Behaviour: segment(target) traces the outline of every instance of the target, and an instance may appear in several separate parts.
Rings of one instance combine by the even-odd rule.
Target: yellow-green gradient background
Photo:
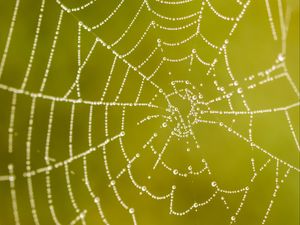
[[[139,152],[141,156],[132,164],[132,173],[137,182],[156,195],[164,195],[176,184],[173,206],[175,211],[184,211],[196,202],[206,201],[214,192],[211,182],[216,181],[220,187],[226,190],[237,190],[249,185],[250,190],[235,224],[244,225],[254,225],[261,224],[271,200],[275,200],[266,223],[270,225],[299,225],[299,172],[293,169],[280,188],[276,197],[272,197],[275,186],[276,162],[273,158],[263,171],[259,173],[254,182],[249,182],[253,174],[250,160],[254,157],[257,168],[261,167],[270,157],[232,133],[217,125],[198,123],[192,127],[200,147],[196,149],[192,139],[172,139],[162,158],[167,164],[184,172],[191,164],[194,171],[203,169],[203,157],[208,163],[212,176],[204,173],[199,176],[178,177],[160,166],[152,170],[156,157],[149,148],[141,148],[154,132],[159,133],[153,144],[159,153],[171,131],[172,125],[162,129],[163,118],[150,120],[139,126],[137,122],[150,115],[167,115],[165,99],[158,97],[153,103],[160,108],[138,107],[126,107],[123,145],[130,159]],[[21,88],[29,61],[39,16],[41,0],[21,0],[5,65],[0,81],[0,176],[7,176],[9,164],[13,164],[15,173],[15,186],[20,224],[34,225],[29,195],[28,180],[23,176],[26,171],[26,157],[30,111],[32,103],[31,93],[38,93],[44,76],[61,8],[54,0],[46,0],[36,51],[25,89],[29,94],[17,94],[13,140],[13,152],[9,154],[9,126],[13,93],[4,87]],[[282,42],[286,44],[285,62],[291,78],[299,91],[299,0],[283,0],[283,16],[288,28],[286,41],[282,41],[278,4],[278,0],[269,0],[278,39],[274,41],[264,0],[252,0],[234,33],[229,39],[227,51],[232,73],[243,89],[246,101],[252,111],[284,107],[300,101],[286,77],[275,79],[254,89],[246,89],[252,83],[244,78],[266,70],[272,66],[282,50]],[[169,215],[170,199],[156,201],[136,188],[126,172],[116,181],[116,186],[123,201],[130,207],[134,208],[137,224],[146,225],[217,225],[230,224],[230,218],[239,207],[243,194],[223,194],[230,208],[226,209],[219,195],[209,204],[182,216]],[[119,0],[97,0],[93,5],[79,12],[68,13],[64,12],[61,27],[43,95],[63,97],[74,81],[77,69],[77,46],[78,20],[88,25],[94,25],[105,19],[119,4]],[[128,52],[139,40],[152,20],[165,27],[179,27],[194,21],[197,17],[179,21],[164,20],[150,12],[144,7],[129,31],[119,43],[110,49],[98,44],[83,70],[79,81],[82,99],[90,101],[100,101],[114,57],[113,50],[121,54]],[[252,140],[274,156],[299,169],[299,153],[288,124],[284,111],[253,115]],[[117,225],[133,224],[131,216],[119,203],[111,187],[105,169],[102,148],[86,156],[87,172],[91,188],[100,201],[103,212],[109,224]],[[195,60],[190,68],[187,60],[176,63],[164,63],[152,79],[166,93],[172,92],[171,80],[189,80],[208,101],[221,95],[214,86],[212,76],[205,76],[208,68]],[[163,56],[170,58],[180,58],[188,56],[194,48],[204,61],[211,62],[215,57],[219,58],[215,71],[219,85],[224,87],[227,92],[235,91],[230,82],[223,55],[210,47],[198,36],[184,44],[174,47],[163,46],[163,52],[159,51],[139,70],[149,77],[158,65]],[[118,12],[100,28],[91,32],[82,29],[81,42],[82,59],[87,55],[97,35],[107,43],[115,42],[128,26],[142,3],[142,0],[125,0]],[[67,102],[55,102],[49,154],[54,163],[69,158],[69,134],[72,104]],[[37,96],[34,115],[30,151],[30,163],[33,170],[46,166],[45,149],[51,101]],[[84,182],[84,160],[80,159],[69,164],[71,189],[80,212],[86,210],[86,224],[103,224],[95,204]],[[61,224],[68,224],[79,215],[72,205],[64,168],[50,170],[51,194],[55,214]],[[124,59],[136,67],[150,54],[157,44],[157,39],[167,42],[180,42],[195,33],[196,25],[183,30],[171,31],[151,28],[137,49]],[[88,132],[90,105],[77,103],[75,107],[73,130],[73,155],[79,154],[89,149]],[[221,47],[234,23],[219,19],[206,5],[201,23],[200,31],[209,41]],[[32,177],[33,190],[37,216],[41,225],[54,224],[49,206],[45,172]],[[201,0],[195,0],[182,5],[162,4],[154,0],[149,0],[152,9],[165,17],[181,17],[200,11]],[[0,180],[0,225],[15,224],[9,182]],[[200,118],[222,122],[248,139],[249,115],[243,116],[208,114]],[[0,57],[3,53],[15,4],[15,0],[0,0]],[[107,163],[112,176],[116,177],[120,170],[127,166],[118,139],[106,145]],[[93,106],[92,146],[105,142],[105,106]],[[131,69],[118,102],[135,102],[142,80],[141,76]],[[118,58],[104,101],[113,103],[128,66]],[[122,107],[108,107],[108,137],[121,133]],[[243,7],[233,0],[209,0],[218,12],[228,16],[237,16]],[[146,80],[139,101],[148,103],[158,91]],[[296,136],[299,141],[299,105],[288,111]],[[246,111],[240,95],[232,95],[232,104],[235,111]],[[230,111],[226,99],[210,105],[212,110]],[[60,0],[66,7],[74,7],[85,4],[89,0]],[[174,98],[171,103],[185,111],[186,103]],[[280,181],[288,167],[280,162],[278,174]],[[75,90],[68,98],[77,99]],[[259,78],[253,82],[257,83],[263,78]],[[277,71],[269,76],[276,76]]]

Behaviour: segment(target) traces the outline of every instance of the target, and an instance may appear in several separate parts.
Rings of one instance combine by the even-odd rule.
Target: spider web
[[[2,150],[1,155],[1,187],[7,194],[1,211],[8,212],[0,222],[7,224],[150,224],[168,221],[177,221],[181,224],[194,224],[195,219],[211,224],[245,224],[242,219],[249,209],[251,193],[259,182],[271,183],[270,196],[262,207],[259,222],[264,225],[269,218],[281,188],[289,175],[299,173],[298,156],[300,150],[298,134],[297,116],[300,94],[296,83],[290,74],[286,63],[288,26],[291,14],[289,6],[279,0],[275,3],[267,1],[231,1],[227,7],[219,2],[210,0],[154,1],[117,1],[107,2],[96,0],[75,2],[58,0],[46,0],[27,2],[16,0],[13,6],[7,3],[12,10],[9,21],[0,68],[1,108],[5,134],[1,133]],[[261,4],[267,23],[269,38],[277,44],[268,60],[269,65],[262,64],[260,70],[249,74],[245,74],[243,66],[235,65],[231,51],[241,51],[241,58],[246,57],[240,47],[232,47],[239,37],[235,35],[254,10],[256,4]],[[34,21],[28,27],[32,43],[28,46],[23,43],[18,22],[25,19],[23,13],[27,3],[35,13],[27,21]],[[276,123],[282,124],[284,137],[280,138],[281,146],[272,145],[273,137],[264,138],[257,130],[265,129],[268,134],[277,129]],[[173,219],[152,220],[156,212],[157,203],[163,213]],[[13,66],[20,56],[26,62],[18,69]],[[280,98],[276,94],[282,86],[287,93],[286,98]],[[269,181],[262,175],[267,170],[272,175]],[[150,207],[153,214],[145,214],[146,204]],[[211,213],[217,214],[221,218],[212,218]],[[214,31],[209,34],[210,26],[215,26]],[[265,95],[268,101],[258,100]]]

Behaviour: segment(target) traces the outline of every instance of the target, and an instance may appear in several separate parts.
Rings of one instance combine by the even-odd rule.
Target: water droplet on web
[[[96,203],[100,202],[100,198],[99,197],[95,197],[94,200],[95,204]]]
[[[281,54],[278,55],[278,60],[281,62],[285,61],[284,60],[284,56]]]
[[[134,213],[134,209],[132,208],[130,208],[129,211],[130,214],[133,214]]]

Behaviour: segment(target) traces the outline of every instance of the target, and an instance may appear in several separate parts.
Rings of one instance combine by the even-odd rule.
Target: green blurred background
[[[142,148],[154,133],[158,133],[152,145],[157,152],[161,152],[175,124],[171,123],[164,127],[165,119],[161,115],[170,116],[167,103],[162,94],[136,71],[130,69],[118,102],[135,103],[142,81],[144,83],[138,103],[154,103],[158,108],[139,106],[122,107],[94,105],[91,132],[92,147],[122,132],[122,115],[125,111],[122,145],[118,139],[107,144],[105,150],[101,148],[69,164],[68,168],[70,185],[64,167],[51,170],[48,175],[42,173],[31,177],[37,216],[40,224],[54,224],[52,206],[60,224],[69,224],[86,210],[83,220],[78,219],[77,224],[104,224],[93,198],[99,197],[102,210],[109,224],[133,224],[132,215],[119,202],[107,176],[105,158],[113,180],[128,163],[124,157],[123,149],[131,160],[138,152],[141,156],[133,162],[130,169],[136,182],[157,196],[167,195],[175,184],[173,208],[177,212],[185,211],[194,204],[207,201],[216,190],[211,184],[214,180],[223,190],[239,190],[249,185],[250,189],[234,224],[247,225],[261,224],[271,201],[275,200],[265,224],[274,225],[299,225],[299,152],[284,111],[254,114],[252,121],[252,138],[256,144],[270,153],[272,158],[233,133],[218,125],[200,122],[192,126],[199,148],[192,137],[182,138],[172,137],[162,158],[164,164],[188,174],[190,165],[195,172],[204,168],[203,159],[207,162],[211,173],[204,172],[199,175],[179,176],[160,165],[154,171],[152,168],[157,158],[150,147]],[[252,0],[232,36],[228,37],[234,22],[217,17],[205,1],[199,32],[213,44],[221,47],[228,38],[227,54],[231,71],[243,92],[243,99],[230,79],[223,53],[211,47],[198,35],[185,43],[175,46],[162,45],[138,71],[148,77],[156,70],[163,57],[175,59],[186,57],[195,49],[200,58],[209,63],[218,57],[218,62],[210,75],[206,75],[209,67],[200,63],[194,58],[192,66],[189,59],[178,62],[164,62],[151,80],[166,93],[174,92],[171,82],[175,80],[188,81],[192,84],[177,86],[181,90],[188,90],[197,95],[201,94],[205,103],[227,93],[234,93],[230,100],[234,111],[247,111],[242,101],[245,99],[251,111],[279,108],[300,103],[296,93],[299,88],[299,0],[282,1],[282,17],[276,0],[269,0],[277,40],[273,39],[265,0]],[[64,13],[44,92],[36,99],[30,149],[27,144],[33,93],[39,93],[49,59],[59,17],[62,9],[57,1],[46,0],[35,53],[25,87],[26,93],[17,94],[12,150],[9,154],[9,127],[13,94],[22,88],[33,45],[40,12],[42,0],[20,0],[15,26],[0,83],[0,176],[4,177],[0,184],[0,224],[15,224],[10,182],[6,180],[9,163],[14,166],[16,199],[20,224],[35,224],[29,194],[28,179],[24,177],[29,148],[31,170],[46,167],[45,156],[49,115],[52,101],[42,97],[47,95],[62,98],[74,82],[78,68],[77,60],[78,44],[78,21],[91,26],[103,21],[121,2],[98,0],[84,10]],[[199,11],[203,1],[195,0],[182,4],[165,4],[161,1],[149,0],[152,11],[147,10],[145,3],[129,30],[116,45],[107,48],[98,43],[82,71],[79,81],[82,101],[99,102],[106,85],[114,58],[112,51],[124,54],[137,44],[151,21],[155,21],[156,28],[151,27],[134,51],[123,59],[117,59],[103,102],[114,102],[128,68],[127,62],[136,67],[156,48],[158,39],[166,43],[180,42],[194,34],[197,28],[198,15],[182,20],[169,20],[161,17],[181,18]],[[135,187],[127,171],[115,182],[119,195],[129,208],[134,208],[137,224],[154,225],[201,225],[216,225],[229,224],[241,204],[244,192],[218,194],[210,203],[183,216],[169,215],[170,199],[156,200]],[[73,154],[77,155],[89,149],[89,126],[90,104],[86,102],[73,104],[64,100],[55,102],[49,150],[50,163],[54,164],[69,158],[71,108],[74,104],[72,136]],[[141,6],[142,0],[125,0],[119,9],[103,26],[90,32],[81,29],[81,58],[86,58],[97,36],[109,44],[114,43],[125,31]],[[208,114],[197,116],[202,120],[221,122],[247,139],[249,135],[250,114]],[[4,52],[16,1],[0,1],[0,55]],[[233,17],[238,16],[244,6],[233,0],[209,0],[210,4],[223,15]],[[288,110],[295,137],[299,142],[299,105]],[[201,110],[232,111],[225,98],[208,106],[200,105]],[[277,171],[280,182],[289,167],[293,167],[275,197],[276,161],[274,157],[282,160]],[[286,75],[277,79],[276,75],[287,72],[281,67],[268,75],[260,75],[279,61],[283,61],[295,88]],[[184,112],[190,107],[190,103],[176,95],[170,98],[171,103]],[[62,5],[71,8],[83,5],[90,1],[61,0]],[[257,170],[270,159],[267,165],[251,183],[253,174],[251,159],[255,160]],[[152,115],[160,115],[157,119],[150,120],[138,125],[139,120]],[[180,27],[193,23],[184,30],[165,30],[160,27]],[[76,88],[69,94],[68,99],[78,99]],[[288,29],[282,33],[280,22],[282,18]],[[95,196],[91,195],[86,184],[86,177]],[[225,92],[216,89],[214,81],[224,88]],[[51,184],[51,198],[47,186],[47,178]],[[109,131],[105,132],[105,112]],[[248,89],[251,84],[257,84],[256,88]],[[228,210],[221,197],[228,203]],[[285,32],[287,39],[282,40]]]

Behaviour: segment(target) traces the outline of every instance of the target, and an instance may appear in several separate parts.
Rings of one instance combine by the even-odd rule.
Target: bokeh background
[[[236,190],[249,186],[250,190],[236,219],[236,224],[247,225],[261,224],[271,201],[275,200],[265,224],[274,225],[299,225],[299,171],[299,153],[284,111],[255,114],[252,121],[252,133],[253,141],[272,155],[293,167],[275,197],[276,160],[220,126],[201,122],[192,126],[200,149],[192,138],[172,138],[162,160],[171,167],[188,173],[190,165],[194,172],[203,168],[203,158],[208,163],[211,174],[205,173],[195,176],[180,177],[162,166],[152,169],[157,157],[149,148],[142,148],[154,132],[158,134],[152,146],[160,153],[175,125],[169,122],[167,128],[162,125],[166,120],[162,117],[147,121],[139,126],[137,122],[150,115],[168,115],[166,101],[154,86],[145,81],[138,103],[154,103],[158,108],[142,107],[94,106],[91,137],[93,146],[103,143],[106,139],[125,131],[122,148],[119,140],[111,142],[106,146],[105,151],[101,148],[70,164],[68,168],[69,177],[64,167],[51,170],[48,175],[41,173],[32,177],[32,187],[39,224],[56,224],[50,210],[52,205],[59,223],[69,224],[86,210],[85,218],[73,224],[104,224],[86,183],[87,175],[92,192],[99,198],[103,212],[109,224],[133,224],[132,215],[122,207],[110,185],[105,165],[104,151],[111,176],[115,177],[128,163],[124,158],[123,149],[131,160],[138,152],[140,156],[132,165],[131,170],[136,182],[158,196],[166,194],[176,184],[173,202],[174,211],[184,211],[196,202],[205,202],[216,190],[211,184],[214,180],[223,190]],[[46,145],[49,117],[52,101],[43,97],[47,95],[62,98],[73,84],[78,68],[78,21],[91,26],[105,20],[121,2],[98,0],[84,10],[64,13],[46,84],[41,96],[36,98],[31,139],[28,147],[30,116],[33,99],[30,93],[39,93],[45,75],[62,5],[71,8],[83,5],[90,1],[52,0],[45,1],[44,10],[40,13],[42,0],[21,0],[7,57],[0,79],[0,177],[0,225],[15,224],[14,211],[11,196],[12,187],[7,179],[9,174],[8,165],[13,165],[16,199],[20,224],[35,224],[29,194],[28,178],[24,177],[29,161],[32,170],[47,166],[45,160]],[[299,0],[268,1],[278,40],[273,38],[265,0],[251,1],[232,36],[228,35],[234,23],[216,16],[206,2],[201,21],[200,31],[213,45],[222,46],[228,38],[227,53],[231,70],[243,91],[243,95],[252,111],[285,107],[300,101],[295,91],[299,93]],[[162,1],[148,0],[152,12],[143,7],[132,26],[120,41],[109,49],[98,43],[82,72],[79,81],[82,101],[99,102],[106,84],[114,58],[112,50],[124,55],[140,40],[151,21],[155,21],[156,27],[149,30],[135,50],[125,58],[130,65],[137,66],[145,59],[157,45],[157,39],[167,43],[181,42],[195,33],[197,23],[181,30],[166,30],[159,27],[180,27],[197,21],[198,16],[182,20],[168,20],[161,17],[181,18],[199,11],[203,1],[195,0],[182,4],[166,4]],[[203,95],[204,102],[214,99],[221,95],[214,85],[215,80],[224,88],[226,93],[237,92],[231,82],[223,55],[208,45],[199,35],[186,42],[175,46],[162,45],[148,62],[138,70],[149,77],[164,58],[176,59],[189,56],[194,48],[200,58],[209,63],[218,58],[214,73],[216,77],[206,75],[208,67],[196,61],[165,62],[151,80],[167,93],[173,92],[172,80],[189,81],[195,88],[194,93]],[[156,200],[135,187],[126,171],[116,182],[119,195],[129,208],[134,208],[137,224],[154,225],[196,225],[200,224],[211,225],[230,224],[231,218],[239,207],[244,193],[224,194],[229,210],[219,196],[208,204],[183,216],[169,215],[170,199]],[[90,148],[89,137],[89,125],[90,105],[79,103],[73,104],[64,100],[55,102],[49,152],[51,165],[69,158],[71,111],[74,106],[72,137],[73,155],[79,154]],[[81,56],[86,58],[97,36],[109,44],[114,43],[124,32],[141,6],[141,0],[125,0],[119,10],[99,28],[91,32],[81,29]],[[204,114],[200,119],[221,122],[248,138],[250,115]],[[13,13],[16,2],[0,0],[0,56],[4,53]],[[117,59],[105,97],[104,102],[114,102],[128,67],[122,59]],[[136,101],[143,78],[135,71],[130,69],[123,91],[118,101],[132,103]],[[233,0],[209,0],[210,4],[223,15],[236,17],[244,7]],[[249,76],[260,74],[273,66],[277,59],[283,61],[290,77],[295,85],[294,90],[286,75],[278,79],[272,79],[285,71],[281,68],[270,74],[270,81],[259,85],[267,77],[258,75],[252,82]],[[296,138],[299,142],[299,105],[288,110]],[[11,112],[13,95],[23,88],[16,98],[14,119],[13,142],[9,147]],[[190,103],[177,96],[169,100],[183,112],[190,107]],[[227,99],[211,104],[209,110],[230,111]],[[240,95],[233,95],[231,102],[235,111],[246,111]],[[250,182],[253,175],[251,163],[253,157],[258,169],[271,159],[265,168],[259,173],[254,182]],[[34,58],[30,59],[40,14],[42,18]],[[278,176],[281,181],[289,167],[283,163],[279,163]],[[75,88],[67,99],[78,99]],[[288,30],[282,32],[280,22],[282,18]],[[179,89],[192,90],[192,86],[184,85]],[[108,132],[105,131],[105,116],[107,112]],[[122,109],[125,113],[124,129],[122,127]],[[282,14],[280,18],[278,2],[282,3]],[[254,89],[246,88],[253,83],[258,84]],[[51,180],[50,196],[47,180]],[[286,32],[286,40],[281,39]],[[26,76],[30,60],[30,70]]]

